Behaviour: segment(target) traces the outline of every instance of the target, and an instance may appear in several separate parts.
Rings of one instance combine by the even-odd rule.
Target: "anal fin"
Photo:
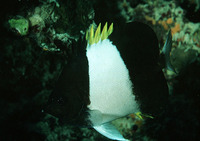
[[[113,125],[109,122],[96,126],[93,127],[94,129],[106,137],[113,140],[124,141],[129,141],[123,137],[120,132],[116,129],[114,125]]]

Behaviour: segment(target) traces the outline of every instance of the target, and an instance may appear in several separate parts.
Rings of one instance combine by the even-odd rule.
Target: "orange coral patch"
[[[178,24],[176,23],[174,27],[171,28],[171,31],[172,35],[173,35],[178,32],[180,31],[180,24]]]
[[[165,21],[161,21],[163,22],[161,23],[165,30],[168,30],[168,26]]]
[[[173,19],[172,18],[168,18],[170,19],[167,19],[166,23],[168,24],[172,24],[173,23]]]
[[[163,26],[165,30],[168,30],[168,26],[166,21],[159,21],[157,22]]]

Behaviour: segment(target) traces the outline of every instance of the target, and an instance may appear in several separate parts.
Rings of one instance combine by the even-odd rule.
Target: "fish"
[[[60,122],[69,125],[79,125],[93,128],[99,133],[112,140],[126,140],[111,122],[117,119],[128,115],[134,113],[141,118],[139,113],[143,113],[155,116],[164,110],[168,99],[168,89],[166,81],[163,74],[162,69],[159,65],[159,56],[160,56],[157,36],[151,27],[143,23],[134,21],[133,22],[115,26],[116,31],[112,22],[108,28],[107,21],[101,31],[101,22],[95,30],[93,24],[86,33],[86,44],[82,43],[77,46],[74,54],[70,57],[61,74],[51,95],[45,109],[45,112],[59,118]],[[171,38],[169,37],[165,44],[164,48],[166,49],[170,48],[170,50],[162,53],[165,54],[170,52],[171,46],[170,47]],[[169,54],[165,59],[170,59]]]

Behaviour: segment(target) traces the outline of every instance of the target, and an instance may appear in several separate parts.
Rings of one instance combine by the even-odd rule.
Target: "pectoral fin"
[[[108,123],[104,123],[104,124],[98,126],[94,126],[93,128],[100,133],[106,137],[113,140],[124,141],[128,141],[128,140],[124,138],[121,134],[115,127],[116,126],[113,126],[109,121]]]

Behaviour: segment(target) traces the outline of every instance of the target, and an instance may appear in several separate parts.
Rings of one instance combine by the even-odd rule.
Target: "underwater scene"
[[[0,4],[0,108],[0,141],[108,141],[112,140],[141,141],[200,141],[200,0],[78,0],[6,0]]]

